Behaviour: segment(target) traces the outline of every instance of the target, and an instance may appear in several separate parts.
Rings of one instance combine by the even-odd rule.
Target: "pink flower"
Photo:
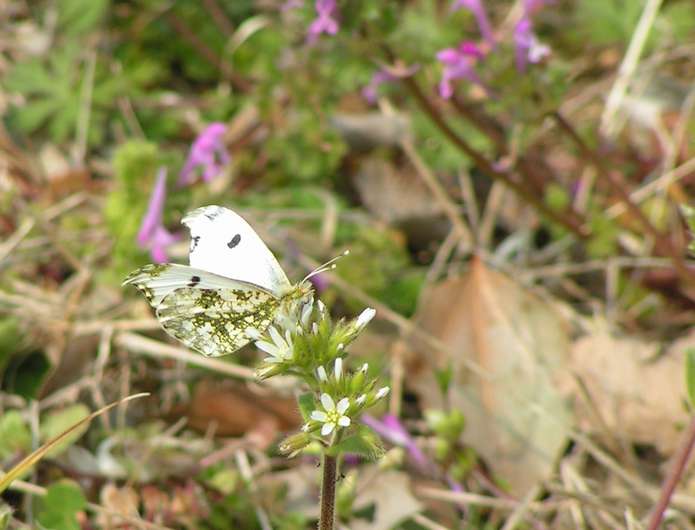
[[[419,68],[419,64],[408,67],[404,67],[399,65],[394,67],[383,67],[374,73],[370,81],[362,90],[362,95],[370,104],[374,104],[378,98],[378,88],[383,84],[393,82],[400,79],[414,75]]]
[[[330,35],[334,35],[338,32],[339,26],[336,17],[338,13],[336,0],[316,0],[315,7],[317,15],[316,19],[312,22],[309,28],[307,38],[308,42],[312,43],[316,41],[321,34],[325,33]]]
[[[473,83],[478,84],[484,88],[484,85],[474,69],[475,62],[484,56],[476,44],[472,42],[464,41],[456,48],[449,48],[439,51],[436,56],[439,61],[443,64],[443,69],[442,78],[439,85],[439,92],[441,96],[446,99],[450,98],[453,94],[453,88],[452,81],[458,79],[465,79]]]
[[[363,415],[361,421],[372,429],[383,438],[394,444],[405,448],[413,460],[421,469],[425,470],[434,466],[431,462],[417,445],[414,439],[396,416],[388,414],[379,420],[369,415]]]
[[[157,176],[150,200],[137,237],[137,243],[141,248],[150,250],[151,256],[155,263],[163,263],[168,261],[166,248],[173,243],[179,240],[179,235],[171,234],[163,225],[163,211],[166,195],[166,176],[167,172],[165,167],[161,167],[158,171]]]
[[[194,141],[191,146],[188,156],[179,178],[178,185],[183,186],[190,184],[195,180],[196,169],[200,169],[202,174],[202,179],[207,182],[210,181],[220,174],[224,166],[230,162],[230,157],[226,150],[223,139],[227,129],[224,123],[214,122],[207,127]]]
[[[514,39],[515,47],[516,67],[519,72],[525,72],[528,63],[536,64],[550,54],[550,48],[539,41],[533,32],[532,27],[532,23],[529,17],[525,14],[517,24],[514,30]]]
[[[452,6],[453,11],[463,8],[468,10],[475,16],[481,34],[492,48],[495,44],[495,40],[491,26],[484,7],[481,0],[456,0]],[[526,0],[529,1],[543,1],[541,0]]]

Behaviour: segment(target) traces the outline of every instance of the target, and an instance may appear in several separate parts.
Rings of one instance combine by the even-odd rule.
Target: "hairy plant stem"
[[[649,523],[648,530],[658,530],[664,514],[670,502],[671,497],[684,471],[695,444],[695,415],[691,421],[682,446],[678,454],[675,456],[673,465],[668,475],[664,481],[659,499],[654,509]]]
[[[320,516],[318,530],[333,530],[335,518],[335,505],[338,464],[337,457],[324,453],[322,462],[323,472],[321,488],[320,505]]]

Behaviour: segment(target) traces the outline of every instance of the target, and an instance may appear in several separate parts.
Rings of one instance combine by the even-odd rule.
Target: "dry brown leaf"
[[[349,527],[353,530],[389,530],[401,522],[420,512],[423,508],[422,504],[412,495],[410,488],[410,478],[406,473],[398,471],[377,471],[375,476],[366,470],[374,471],[376,467],[370,466],[361,473],[362,477],[374,476],[363,484],[357,486],[359,492],[352,507],[358,510],[374,505],[374,519],[368,522],[357,518],[350,521]]]
[[[112,513],[139,518],[138,507],[139,497],[135,490],[129,486],[125,486],[120,488],[111,483],[107,483],[102,489],[100,493],[100,500],[102,506]],[[105,529],[132,528],[126,521],[120,517],[104,513],[100,513],[98,519],[98,523],[100,527]]]
[[[597,322],[594,332],[577,340],[572,347],[572,368],[577,377],[583,382],[591,402],[584,399],[576,399],[576,414],[583,429],[597,431],[601,428],[627,441],[653,445],[665,455],[671,455],[679,445],[683,426],[687,424],[689,416],[685,408],[684,357],[685,348],[695,345],[695,333],[676,342],[663,354],[658,357],[659,345],[635,338],[614,336],[606,323]]]
[[[237,436],[253,432],[259,439],[262,446],[271,443],[280,431],[286,431],[297,427],[302,423],[295,400],[284,398],[274,395],[260,396],[250,391],[247,387],[229,381],[221,383],[202,379],[196,386],[188,409],[184,412],[188,417],[188,425],[203,432],[214,426],[216,434],[223,436]]]
[[[507,484],[513,494],[522,495],[551,472],[558,454],[565,445],[571,421],[571,412],[560,390],[561,377],[566,368],[569,347],[566,326],[553,306],[504,275],[489,269],[476,257],[464,277],[447,280],[433,287],[423,299],[419,313],[419,324],[458,354],[451,359],[426,347],[418,346],[410,369],[422,371],[422,376],[410,378],[426,408],[443,408],[443,399],[434,380],[433,370],[451,366],[453,376],[449,394],[450,406],[464,412],[467,422],[464,440],[479,452],[497,477]],[[472,371],[470,362],[480,367]]]

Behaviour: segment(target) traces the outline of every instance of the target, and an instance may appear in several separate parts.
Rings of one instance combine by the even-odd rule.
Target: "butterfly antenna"
[[[302,280],[302,284],[308,280],[312,277],[326,271],[332,270],[336,268],[335,262],[344,257],[349,255],[350,251],[346,249],[343,253],[333,258],[312,271]]]

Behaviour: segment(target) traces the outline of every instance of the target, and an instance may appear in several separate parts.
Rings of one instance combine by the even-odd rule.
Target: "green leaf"
[[[311,393],[306,393],[298,396],[298,403],[299,409],[304,421],[309,421],[312,411],[316,409],[316,406],[313,394]]]
[[[90,410],[83,404],[75,404],[59,411],[50,413],[42,422],[40,430],[41,439],[45,441],[54,437],[65,431],[88,416]],[[50,457],[54,457],[63,452],[86,432],[89,424],[83,424],[51,449],[46,456]]]
[[[109,0],[59,0],[58,5],[59,25],[64,32],[69,35],[77,35],[89,32],[97,27],[103,19],[107,12],[109,7]]]
[[[41,498],[36,517],[39,524],[48,529],[55,530],[80,530],[80,525],[77,519],[77,514],[86,507],[87,501],[84,494],[78,484],[73,481],[66,480],[62,480],[53,484],[48,488],[45,496]]]
[[[9,410],[0,417],[0,459],[4,459],[21,452],[25,452],[31,450],[31,434],[26,423],[19,412],[15,410]]]
[[[10,519],[12,514],[12,510],[7,504],[0,502],[0,530],[5,530],[8,528]]]
[[[74,432],[89,424],[94,418],[120,404],[138,398],[148,396],[148,392],[132,395],[110,404],[94,412],[87,417],[72,425],[66,430],[46,442],[40,447],[25,458],[3,475],[0,475],[0,495],[18,477],[24,473],[43,458],[50,450],[60,444]]]
[[[328,455],[336,456],[342,453],[351,453],[356,454],[370,460],[376,460],[382,457],[385,451],[379,437],[368,427],[364,425],[360,425],[355,433],[347,437],[327,450]]]
[[[690,402],[691,406],[695,406],[695,348],[691,348],[686,351],[686,383],[688,398]]]

